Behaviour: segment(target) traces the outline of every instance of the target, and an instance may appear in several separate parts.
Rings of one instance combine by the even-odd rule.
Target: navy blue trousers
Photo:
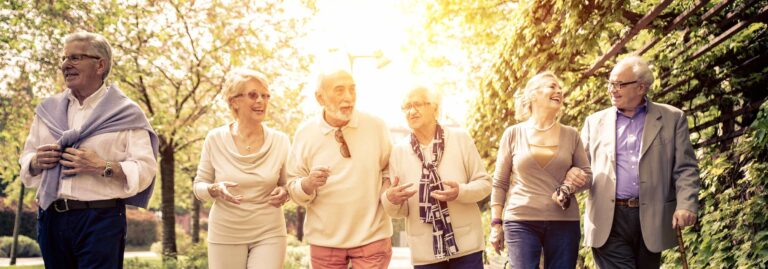
[[[551,269],[557,269],[564,268],[568,269],[576,267],[579,249],[580,231],[579,221],[504,221],[505,240],[507,245],[509,261],[511,268],[533,269],[540,268],[539,264],[542,251],[544,254],[544,268]]]
[[[597,266],[604,269],[621,268],[633,269],[638,268],[645,269],[660,268],[661,253],[655,253],[648,250],[644,242],[640,225],[639,208],[631,208],[623,206],[616,206],[611,230],[608,238],[604,245],[598,248],[592,248],[594,260]]]
[[[414,269],[483,269],[482,256],[483,252],[479,251],[474,253],[457,258],[433,264],[419,265],[414,266]]]
[[[77,268],[81,269],[92,268],[123,268],[123,255],[125,247],[126,223],[125,207],[122,203],[113,208],[72,210],[65,212],[57,212],[53,205],[47,210],[38,209],[38,241],[43,257],[45,268],[49,269],[68,268]]]

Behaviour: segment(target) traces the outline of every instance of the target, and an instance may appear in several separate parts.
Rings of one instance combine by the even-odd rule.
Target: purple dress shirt
[[[617,109],[616,130],[616,198],[620,199],[639,198],[639,166],[642,136],[645,121],[647,113],[647,102],[645,102],[637,108],[635,114],[631,117],[627,116]]]

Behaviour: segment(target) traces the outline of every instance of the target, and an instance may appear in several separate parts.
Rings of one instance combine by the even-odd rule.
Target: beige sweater
[[[291,154],[288,161],[289,193],[295,202],[307,208],[304,227],[305,237],[309,244],[327,247],[344,248],[358,247],[378,240],[392,237],[392,227],[390,218],[385,214],[379,199],[382,189],[382,179],[387,173],[387,165],[391,149],[390,137],[387,128],[382,120],[373,116],[356,111],[348,124],[341,129],[351,154],[351,158],[343,158],[340,152],[340,144],[334,138],[335,129],[326,123],[321,115],[302,124],[296,133]],[[307,176],[312,168],[319,165],[330,167],[330,176],[325,185],[320,187],[310,196],[301,189],[301,179]]]
[[[579,190],[584,190],[590,188],[592,177],[589,162],[578,132],[572,127],[561,125],[560,137],[557,152],[550,162],[543,167],[536,162],[529,149],[528,141],[525,131],[527,126],[524,122],[507,128],[502,137],[497,155],[496,168],[494,175],[491,205],[505,205],[504,219],[519,221],[579,221],[579,207],[576,201],[572,200],[571,205],[566,211],[562,210],[558,204],[551,199],[551,195],[560,184],[564,181],[566,172],[572,167],[579,167],[587,173],[590,179],[586,186]]]
[[[443,181],[453,181],[459,183],[459,194],[456,200],[447,203],[459,252],[445,259],[436,259],[433,252],[432,225],[421,222],[418,209],[418,193],[399,206],[393,204],[386,198],[386,194],[382,194],[382,202],[387,213],[391,216],[397,218],[406,218],[406,230],[411,251],[411,257],[413,265],[422,265],[435,263],[460,257],[484,250],[483,232],[480,209],[476,203],[489,195],[491,191],[491,182],[473,140],[465,131],[452,128],[444,128],[445,147],[441,161],[438,166],[437,171]],[[390,174],[393,178],[397,176],[400,180],[400,184],[415,183],[410,189],[418,191],[418,183],[421,178],[422,164],[412,149],[410,143],[410,136],[407,136],[394,147],[390,161]],[[429,161],[432,157],[432,144],[422,150]]]
[[[241,155],[236,148],[230,129],[230,123],[210,131],[205,140],[194,184],[194,193],[198,199],[206,201],[212,199],[207,189],[209,184],[222,181],[231,181],[240,184],[231,192],[236,195],[240,194],[244,196],[239,206],[223,200],[216,200],[211,209],[209,217],[208,242],[222,244],[244,244],[256,242],[271,237],[286,236],[285,222],[282,209],[273,207],[267,203],[267,197],[277,186],[285,184],[285,165],[289,150],[289,138],[285,134],[264,126],[264,144],[253,154]]]

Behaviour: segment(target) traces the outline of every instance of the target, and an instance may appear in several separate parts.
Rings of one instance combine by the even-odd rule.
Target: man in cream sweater
[[[390,135],[382,119],[354,110],[356,97],[354,80],[347,71],[337,71],[320,74],[315,97],[323,109],[322,115],[303,123],[296,132],[292,151],[288,161],[288,192],[294,201],[307,209],[304,230],[307,241],[310,245],[311,264],[313,269],[335,268],[346,269],[351,261],[353,268],[387,268],[392,255],[391,244],[392,227],[390,218],[386,215],[378,198],[388,183],[387,166],[391,149]]]

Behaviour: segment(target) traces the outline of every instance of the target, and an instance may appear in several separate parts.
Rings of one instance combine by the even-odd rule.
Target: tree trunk
[[[160,166],[161,176],[161,205],[163,234],[162,238],[163,260],[176,259],[177,253],[175,230],[175,211],[174,188],[174,175],[175,169],[174,147],[172,142],[161,147],[161,162]]]
[[[192,243],[196,244],[200,241],[199,237],[200,227],[200,214],[201,202],[195,196],[193,192],[191,195],[193,210],[192,208],[191,229],[191,237]]]
[[[23,213],[23,202],[24,198],[25,188],[24,184],[20,182],[21,185],[19,193],[19,198],[17,202],[17,209],[14,222],[13,239],[10,251],[10,260],[9,265],[16,265],[16,259],[18,247],[18,236],[20,231],[20,227],[21,217]]]
[[[296,210],[297,222],[296,232],[296,236],[298,241],[303,241],[303,226],[305,215],[305,211],[304,207],[300,206],[298,206]]]

